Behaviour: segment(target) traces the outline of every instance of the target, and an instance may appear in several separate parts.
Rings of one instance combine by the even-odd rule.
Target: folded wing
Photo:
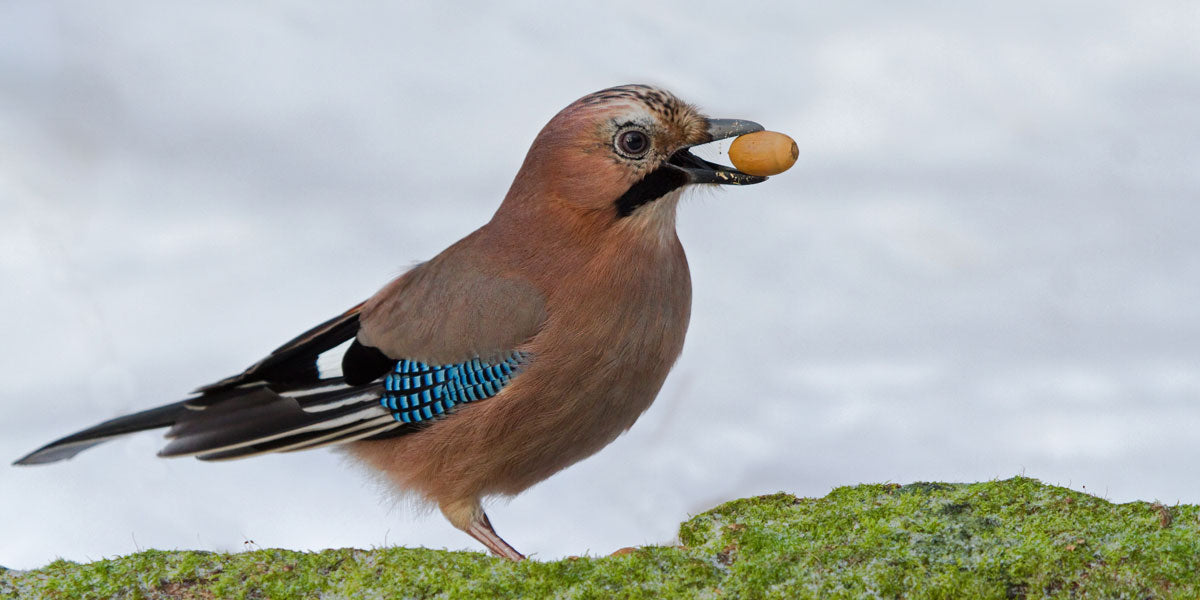
[[[185,400],[107,421],[53,442],[22,458],[15,464],[40,464],[66,459],[105,440],[136,431],[167,427],[168,444],[158,454],[165,457],[194,456],[203,460],[225,460],[272,452],[303,450],[364,439],[401,435],[422,429],[470,403],[492,397],[501,391],[534,357],[519,347],[536,333],[544,316],[541,296],[521,282],[483,275],[476,269],[444,268],[441,273],[431,273],[438,259],[417,267],[364,303],[297,336],[242,373],[202,387]]]

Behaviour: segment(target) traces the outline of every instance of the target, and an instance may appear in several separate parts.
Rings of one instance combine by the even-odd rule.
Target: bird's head
[[[593,222],[615,223],[625,219],[668,221],[673,227],[675,203],[681,190],[691,184],[754,184],[766,179],[701,159],[687,150],[692,146],[763,130],[762,126],[747,120],[711,119],[665,90],[643,85],[626,85],[603,90],[581,98],[558,113],[536,137],[505,203],[511,208],[521,207],[542,211],[553,208]]]

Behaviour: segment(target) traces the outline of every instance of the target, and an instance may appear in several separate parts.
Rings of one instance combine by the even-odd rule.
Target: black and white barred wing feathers
[[[392,367],[384,377],[367,385],[349,385],[340,378],[329,380],[319,387],[274,392],[265,388],[247,392],[234,408],[228,403],[217,403],[182,418],[166,433],[172,441],[160,452],[161,456],[195,456],[203,460],[221,460],[246,457],[264,453],[303,450],[364,439],[401,435],[418,430],[470,403],[497,395],[533,356],[515,350],[501,360],[487,361],[476,358],[452,364],[434,365],[407,359],[393,361]]]
[[[307,449],[365,438],[395,428],[378,402],[383,388],[375,381],[387,371],[391,363],[359,347],[356,340],[362,304],[297,336],[242,373],[197,389],[197,395],[184,401],[185,411],[178,415],[165,436],[171,441],[159,453],[160,457],[195,456],[205,461],[238,458],[264,453]],[[344,373],[349,369],[355,375],[349,379]]]
[[[196,395],[179,402],[114,419],[57,440],[19,460],[16,464],[38,464],[66,459],[108,439],[143,430],[166,427],[169,442],[158,454],[165,457],[193,456],[202,460],[226,460],[273,452],[304,450],[364,439],[402,435],[422,428],[469,403],[497,395],[533,356],[515,350],[486,360],[473,357],[444,364],[429,364],[405,358],[392,358],[357,341],[361,304],[291,340],[242,373],[198,389]]]

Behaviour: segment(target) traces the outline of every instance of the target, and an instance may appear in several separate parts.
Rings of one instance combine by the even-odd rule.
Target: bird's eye
[[[616,147],[619,152],[624,155],[631,158],[639,158],[649,150],[650,144],[649,138],[644,132],[637,130],[628,130],[618,134],[616,141]]]

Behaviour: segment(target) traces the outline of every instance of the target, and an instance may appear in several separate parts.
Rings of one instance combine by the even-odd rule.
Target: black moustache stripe
[[[638,207],[651,202],[687,184],[688,180],[686,173],[678,169],[664,165],[646,175],[643,179],[634,184],[621,196],[615,202],[619,218],[630,216]]]

